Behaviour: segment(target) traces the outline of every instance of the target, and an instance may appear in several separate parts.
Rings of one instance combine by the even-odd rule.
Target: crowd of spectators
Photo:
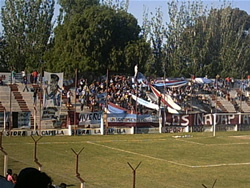
[[[135,112],[137,107],[137,113],[147,113],[149,109],[147,109],[141,105],[137,104],[136,108],[136,101],[132,100],[132,95],[135,95],[145,100],[150,101],[158,105],[158,101],[154,101],[149,98],[147,94],[151,92],[150,85],[153,85],[156,81],[156,79],[149,79],[146,82],[142,80],[135,82],[133,78],[119,75],[114,75],[108,80],[104,79],[98,80],[100,81],[95,80],[89,84],[86,79],[80,79],[78,86],[76,90],[76,96],[81,104],[81,110],[83,110],[83,106],[88,106],[91,111],[100,110],[104,110],[106,104],[110,102],[123,108],[127,109],[128,111]],[[165,88],[161,87],[157,88],[163,93],[166,93],[171,96],[176,103],[182,106],[187,104],[186,102],[190,96],[192,92],[192,85],[187,85],[182,87],[169,88],[169,87]]]
[[[86,105],[92,111],[96,111],[103,110],[109,102],[113,103],[130,111],[134,113],[137,107],[138,113],[147,113],[147,109],[139,104],[138,103],[136,108],[136,102],[132,99],[131,94],[136,95],[141,98],[148,101],[158,104],[158,101],[153,101],[148,97],[147,93],[151,93],[149,85],[154,85],[158,79],[153,79],[141,80],[135,83],[133,78],[126,76],[118,75],[114,75],[107,80],[106,78],[94,80],[88,84],[88,80],[83,78],[79,80],[78,86],[76,89],[76,95],[77,99],[81,104],[81,110],[83,110]],[[188,102],[192,97],[196,97],[200,94],[215,94],[218,96],[223,97],[229,100],[239,99],[241,97],[241,99],[249,99],[245,96],[242,97],[242,93],[238,92],[236,96],[230,96],[230,90],[236,87],[236,84],[239,89],[238,91],[243,91],[249,86],[250,81],[236,81],[232,78],[228,77],[224,79],[220,78],[215,79],[210,83],[202,83],[204,84],[197,83],[192,79],[188,80],[187,84],[181,87],[157,87],[158,90],[171,96],[175,103],[181,106],[183,109],[188,106]]]
[[[79,100],[81,104],[82,110],[84,106],[88,106],[91,111],[98,110],[104,110],[107,102],[110,102],[129,110],[133,110],[133,105],[134,103],[131,97],[131,94],[136,94],[137,92],[139,97],[143,97],[143,89],[142,87],[143,83],[136,83],[138,84],[133,83],[130,77],[116,75],[111,77],[108,81],[105,79],[95,80],[90,83],[88,83],[87,79],[80,79],[78,86],[76,90],[76,96]]]
[[[156,101],[152,101],[147,94],[151,92],[148,84],[154,85],[157,79],[153,79],[141,80],[137,82],[132,81],[134,77],[121,75],[113,75],[107,80],[105,77],[90,81],[85,78],[80,79],[77,84],[76,92],[71,92],[70,88],[61,92],[67,99],[66,103],[68,107],[73,107],[71,98],[75,94],[78,101],[80,102],[82,111],[87,106],[92,111],[96,111],[103,110],[109,102],[113,103],[132,112],[145,113],[146,109],[142,106],[138,104],[132,99],[131,94],[136,95],[141,98],[148,101],[150,100],[154,103],[159,103]],[[184,108],[189,105],[188,104],[189,99],[197,95],[205,93],[210,94],[214,93],[218,96],[231,100],[248,100],[249,96],[250,80],[236,80],[230,77],[224,78],[217,76],[212,83],[199,84],[194,81],[195,78],[188,79],[188,84],[181,87],[159,87],[158,90],[171,96],[175,103]],[[37,83],[38,73],[35,69],[29,77],[25,71],[22,72],[24,87],[23,91],[28,91],[31,89],[27,87],[27,83]],[[236,84],[239,89],[235,96],[230,96],[230,89],[236,87]],[[16,73],[13,72],[13,78]],[[1,79],[0,84],[2,84]]]

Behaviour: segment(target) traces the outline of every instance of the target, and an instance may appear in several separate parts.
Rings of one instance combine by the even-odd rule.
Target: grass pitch
[[[83,148],[79,156],[79,172],[84,180],[86,188],[126,188],[133,187],[133,172],[128,163],[129,162],[134,169],[141,161],[141,165],[136,169],[136,188],[203,188],[203,184],[208,187],[212,187],[216,180],[214,188],[245,188],[250,187],[250,132],[218,132],[214,138],[211,133],[160,134],[122,135],[94,136],[54,136],[42,137],[37,144],[37,156],[38,160],[42,165],[42,170],[52,177],[54,184],[59,184],[63,182],[72,187],[80,187],[80,182],[75,176],[76,156],[73,152],[72,149],[78,153]],[[20,170],[26,167],[33,167],[38,168],[33,159],[34,149],[34,142],[31,137],[3,137],[2,145],[4,149],[8,154],[8,168],[12,169],[14,173],[19,173]],[[3,175],[3,152],[0,155],[0,174]],[[186,138],[182,135],[191,135],[191,137]],[[177,139],[172,136],[182,136]],[[37,139],[40,137],[33,137]]]

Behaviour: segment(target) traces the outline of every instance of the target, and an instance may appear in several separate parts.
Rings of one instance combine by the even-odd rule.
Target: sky
[[[143,20],[143,16],[144,8],[148,9],[149,14],[151,12],[155,13],[156,8],[161,8],[162,12],[163,12],[164,22],[167,22],[168,20],[168,11],[167,4],[168,0],[130,0],[128,12],[132,14],[137,18],[139,25],[141,25]],[[228,2],[232,2],[232,7],[235,8],[237,7],[238,8],[245,11],[249,14],[250,14],[250,0],[231,0]],[[209,7],[213,6],[218,7],[222,1],[223,0],[204,0],[203,3]],[[186,0],[179,0],[179,2],[184,1]]]
[[[152,12],[154,13],[157,8],[161,8],[161,9],[163,13],[164,23],[168,21],[168,17],[167,10],[168,12],[167,5],[168,0],[129,0],[129,5],[128,12],[132,14],[136,17],[140,26],[142,24],[144,8],[148,9],[148,13]],[[249,14],[250,14],[250,0],[231,0],[228,2],[232,2],[233,9],[234,8],[238,8],[245,11]],[[203,3],[209,6],[214,5],[212,6],[218,7],[220,2],[223,2],[223,0],[204,0]],[[4,4],[5,0],[0,0],[0,6],[1,8]],[[56,6],[55,14],[58,14],[58,6]],[[2,31],[2,27],[0,23],[0,32]],[[178,0],[181,1],[188,1],[186,0]]]

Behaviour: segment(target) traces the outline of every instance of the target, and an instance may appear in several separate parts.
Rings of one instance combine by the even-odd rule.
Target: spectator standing
[[[86,91],[82,90],[80,97],[81,110],[82,112],[84,107],[85,101],[85,92]]]
[[[16,73],[14,69],[12,69],[11,74],[12,83],[15,84],[15,79]]]
[[[82,91],[85,84],[85,80],[83,79],[80,80],[80,85],[81,91]]]
[[[3,86],[3,82],[1,77],[0,80],[0,85]]]
[[[25,70],[24,70],[21,72],[23,81],[24,83],[24,79],[26,76],[26,80],[27,79]]]
[[[32,72],[33,79],[33,83],[36,84],[37,84],[38,73],[36,69],[35,71]]]
[[[6,180],[12,182],[13,178],[12,177],[12,169],[8,169],[7,171]]]
[[[36,88],[35,87],[33,94],[33,104],[36,105],[37,98],[37,94],[38,92]]]
[[[235,81],[233,77],[231,79],[231,87],[234,88],[234,85]]]
[[[29,91],[29,90],[27,86],[28,80],[27,82],[27,78],[28,77],[24,76],[23,80],[24,86],[25,84],[23,91],[24,93],[26,89],[28,93]]]
[[[17,180],[18,176],[15,172],[12,176],[12,183],[15,184],[17,183]]]
[[[73,95],[70,89],[69,89],[67,93],[67,106],[71,106],[71,98]]]

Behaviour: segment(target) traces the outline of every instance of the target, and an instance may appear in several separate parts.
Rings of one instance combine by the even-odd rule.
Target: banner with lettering
[[[18,127],[23,127],[21,128],[30,127],[30,119],[31,113],[29,112],[18,112]]]
[[[74,124],[82,126],[80,125],[88,125],[99,124],[100,126],[102,117],[102,112],[97,112],[81,113],[75,113],[74,115],[74,111],[69,111],[68,113],[69,121],[70,125],[74,125]],[[74,119],[75,118],[77,119]]]
[[[163,124],[173,126],[209,126],[214,125],[214,121],[216,120],[216,125],[250,125],[250,114],[244,113],[240,114],[232,113],[228,113],[206,114],[202,113],[194,114],[173,114],[167,113],[162,117],[163,121]],[[128,114],[124,113],[125,114],[108,114],[107,119],[109,126],[142,126],[140,127],[147,126],[159,126],[159,119],[158,115],[145,114],[145,115]],[[102,112],[93,112],[91,113],[76,113],[76,125],[82,125],[101,124]],[[70,125],[74,125],[74,112],[69,112]]]
[[[214,125],[214,121],[216,125],[237,125],[235,124],[242,125],[240,124],[246,125],[250,124],[250,114],[244,114],[228,113],[206,114],[202,113],[194,114],[168,114],[170,113],[166,114],[165,124],[167,125],[171,125],[190,126],[199,126]]]
[[[4,125],[4,119],[6,124],[7,123],[9,122],[9,117],[8,119],[9,115],[9,112],[3,113],[5,112],[0,112],[0,127],[3,127]],[[4,113],[5,115],[5,120],[4,117]]]
[[[80,113],[79,116],[79,125],[84,125],[97,124],[101,124],[102,114],[102,112],[92,112],[90,113]]]
[[[128,114],[108,114],[108,122],[112,123],[113,122],[121,123],[123,122],[127,123],[144,122],[150,122],[157,121],[156,118],[149,114],[144,115]]]
[[[122,126],[135,126],[135,124],[143,126],[143,125],[148,126],[159,123],[159,119],[157,115],[149,115],[151,114],[143,115],[129,114],[123,113],[125,114],[108,114],[107,121],[108,119],[109,126],[117,126],[115,125]],[[77,125],[86,125],[97,124],[101,124],[101,121],[103,113],[103,112],[80,113],[73,114],[75,113],[72,111],[68,113],[69,115],[70,122],[68,122],[72,125],[76,124]],[[76,118],[75,120],[73,119]]]
[[[108,126],[113,126],[113,127],[117,126],[128,127],[134,126],[139,127],[145,127],[158,126],[159,122],[159,117],[154,115],[148,114],[143,115],[129,114],[108,114]]]

